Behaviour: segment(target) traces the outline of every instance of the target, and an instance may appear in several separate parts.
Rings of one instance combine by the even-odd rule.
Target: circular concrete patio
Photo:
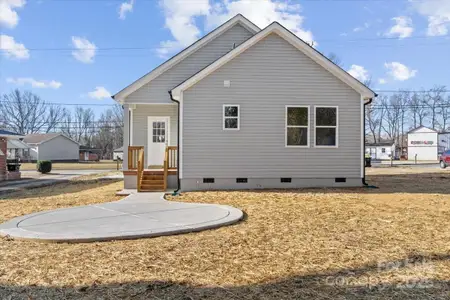
[[[167,201],[163,198],[164,193],[140,193],[131,195],[122,200],[99,204],[75,207],[40,212],[15,218],[0,225],[0,235],[23,239],[29,239],[50,242],[91,242],[124,239],[131,239],[178,234],[215,228],[235,223],[242,219],[243,214],[241,210],[226,205],[186,203]]]

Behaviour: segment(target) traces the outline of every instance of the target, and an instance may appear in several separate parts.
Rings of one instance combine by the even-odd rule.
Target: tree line
[[[441,132],[449,130],[450,124],[450,96],[445,86],[436,86],[428,90],[412,91],[405,90],[393,93],[389,95],[382,94],[375,98],[371,104],[366,106],[366,141],[376,143],[385,140],[391,140],[400,146],[404,146],[404,136],[410,130],[422,126],[426,126]]]
[[[0,128],[5,128],[20,134],[47,133],[61,132],[81,145],[100,150],[99,154],[102,159],[111,159],[113,156],[113,150],[123,145],[123,108],[118,104],[115,105],[103,112],[97,118],[93,109],[80,106],[76,106],[71,110],[66,108],[61,105],[49,103],[45,101],[37,95],[29,91],[21,91],[17,89],[7,94],[3,94],[0,101]]]

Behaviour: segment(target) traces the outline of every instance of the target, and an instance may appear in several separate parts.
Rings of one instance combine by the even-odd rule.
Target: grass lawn
[[[178,201],[228,204],[242,209],[246,214],[245,220],[235,225],[196,233],[147,239],[83,244],[50,244],[13,240],[6,238],[0,239],[0,299],[258,299],[450,299],[450,170],[394,168],[368,170],[368,181],[380,189],[326,189],[232,192],[204,192],[186,193],[174,199]],[[115,200],[114,192],[122,187],[122,182],[100,182],[89,176],[66,184],[7,195],[12,201],[0,201],[0,222],[28,213],[54,208]]]
[[[62,163],[52,163],[52,170],[66,170],[85,169],[100,170],[107,169],[105,170],[114,169],[114,171],[117,167],[117,162],[110,160],[104,160],[106,161],[92,162],[84,162]],[[36,170],[36,163],[22,163],[20,170]],[[119,163],[119,169],[121,166]]]

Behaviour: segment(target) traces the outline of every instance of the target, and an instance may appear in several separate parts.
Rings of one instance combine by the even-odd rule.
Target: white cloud
[[[275,21],[281,24],[308,43],[314,42],[312,31],[304,30],[303,25],[304,17],[300,14],[301,8],[299,4],[292,4],[288,1],[284,0],[280,1],[274,0],[258,0],[257,3],[252,0],[221,0],[211,5],[208,0],[198,0],[190,2],[187,6],[185,0],[159,0],[165,15],[165,25],[171,32],[174,39],[161,42],[160,47],[157,51],[161,57],[165,57],[169,54],[188,46],[200,38],[201,32],[196,23],[196,18],[201,17],[206,17],[206,28],[210,30],[222,24],[229,19],[240,13],[258,26],[263,28]]]
[[[6,35],[0,35],[0,48],[3,55],[8,58],[24,59],[28,59],[30,57],[29,50],[23,45],[25,44],[17,43],[14,38],[15,37],[13,37]]]
[[[384,78],[379,78],[378,81],[379,84],[386,84],[387,82],[388,81]]]
[[[97,50],[97,48],[94,43],[91,42],[85,38],[74,36],[72,36],[72,43],[73,45],[77,50],[72,51],[72,55],[78,60],[81,62],[86,63],[92,63]]]
[[[412,19],[409,17],[403,16],[400,16],[390,19],[395,22],[395,25],[391,27],[389,31],[384,34],[387,36],[403,38],[410,37],[412,34],[414,30],[412,23]]]
[[[8,78],[5,80],[9,83],[10,83],[22,86],[28,84],[35,88],[44,88],[59,89],[62,85],[62,83],[54,80],[49,81],[43,80],[39,81],[29,77],[23,77],[21,78]]]
[[[355,78],[361,81],[365,81],[369,79],[370,78],[369,73],[363,66],[355,65],[353,64],[347,72]]]
[[[417,74],[418,70],[413,70],[402,64],[398,62],[391,62],[389,63],[385,63],[384,65],[387,70],[388,75],[390,75],[394,80],[403,81],[407,80],[413,77]]]
[[[130,2],[125,2],[121,3],[120,7],[119,8],[119,19],[123,20],[126,18],[126,14],[133,11],[134,0],[130,0]]]
[[[17,8],[21,8],[26,4],[26,0],[0,0],[0,23],[9,28],[13,28],[18,24],[19,18],[19,17],[16,11]]]
[[[367,21],[363,26],[354,28],[353,31],[354,32],[358,32],[363,31],[369,28],[370,26],[370,25]]]
[[[427,35],[432,36],[440,36],[447,35],[450,30],[450,1],[446,0],[423,0],[419,1],[415,0],[411,0],[412,7],[420,14],[426,17],[428,21]]]
[[[111,94],[105,87],[101,86],[97,86],[94,91],[88,93],[88,96],[91,98],[99,100],[109,98],[111,97]]]
[[[212,12],[207,18],[207,22],[210,27],[214,27],[219,25],[239,13],[240,13],[261,28],[265,27],[271,23],[277,21],[306,42],[311,44],[314,40],[312,32],[303,28],[304,17],[300,14],[301,10],[301,6],[298,4],[293,4],[289,1],[263,0],[259,0],[256,5],[254,0],[237,0],[235,1],[224,1],[215,5],[212,8]]]
[[[187,3],[185,0],[161,0],[160,4],[164,12],[165,18],[165,25],[170,31],[174,39],[175,40],[167,40],[160,43],[160,47],[157,51],[160,57],[165,57],[169,54],[188,46],[200,38],[201,31],[198,28],[195,22],[195,17],[207,15],[210,9],[209,0],[198,0]]]

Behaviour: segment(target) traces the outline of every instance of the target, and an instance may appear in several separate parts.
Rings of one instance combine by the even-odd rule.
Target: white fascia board
[[[179,100],[181,92],[187,89],[195,84],[211,73],[218,69],[234,58],[254,45],[273,32],[277,34],[320,65],[326,69],[336,77],[351,87],[361,95],[363,99],[367,99],[375,97],[375,93],[348,73],[333,63],[319,52],[307,44],[285,28],[276,22],[270,25],[236,48],[184,82],[172,90],[173,99]]]
[[[113,96],[113,99],[122,104],[123,104],[126,97],[162,74],[211,41],[225,32],[238,23],[250,31],[254,34],[262,30],[240,14],[239,14],[209,33],[205,36],[186,48],[182,51],[153,70],[119,92]]]

